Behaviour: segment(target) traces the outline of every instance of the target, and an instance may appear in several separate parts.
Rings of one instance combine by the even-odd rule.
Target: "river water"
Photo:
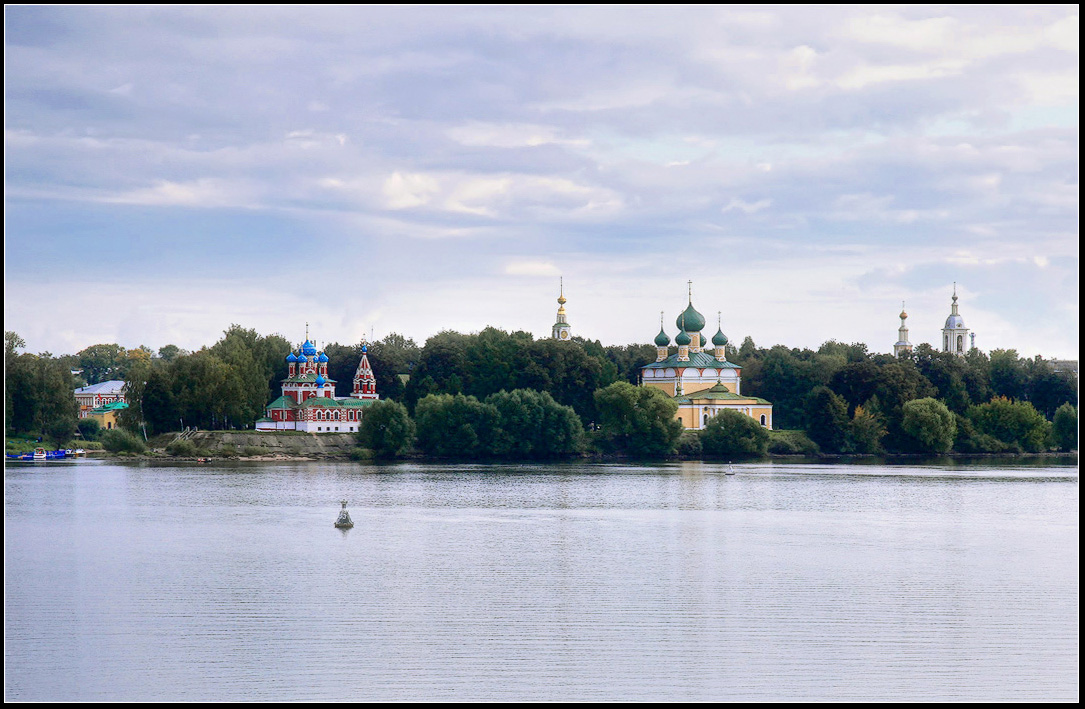
[[[699,462],[656,465],[367,465],[352,463],[174,463],[91,461],[7,465],[5,472],[5,700],[350,700],[971,701],[1077,700],[1078,694],[1078,468],[1047,463],[863,465],[763,463],[723,466]],[[354,529],[334,529],[340,499],[349,500]]]

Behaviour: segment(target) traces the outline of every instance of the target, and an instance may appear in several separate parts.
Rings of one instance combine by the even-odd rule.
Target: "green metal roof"
[[[358,399],[351,397],[338,400],[339,405],[343,407],[354,408],[360,408],[369,406],[375,403],[378,400],[370,399],[367,400],[363,399]]]
[[[264,408],[270,409],[292,409],[297,407],[296,402],[290,396],[283,395],[273,401]]]
[[[334,408],[342,406],[339,401],[332,397],[315,396],[307,399],[299,405],[300,408],[325,407],[330,407]]]
[[[761,404],[771,405],[771,402],[761,398],[741,395],[730,392],[725,385],[719,383],[706,390],[702,390],[674,397],[674,401],[681,403],[689,403],[695,400],[734,401],[750,401]]]
[[[728,369],[742,369],[738,365],[725,361],[721,362],[713,356],[703,352],[691,352],[689,355],[689,361],[678,361],[678,354],[673,354],[664,360],[646,365],[641,369],[682,368],[690,367],[699,368]]]
[[[126,409],[129,407],[127,403],[123,402],[112,402],[92,409],[90,413],[105,413],[110,411],[114,411]]]

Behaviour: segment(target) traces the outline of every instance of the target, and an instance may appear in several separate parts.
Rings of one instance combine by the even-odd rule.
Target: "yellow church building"
[[[705,318],[693,307],[690,289],[689,305],[675,320],[679,331],[674,341],[678,352],[671,353],[670,337],[664,331],[661,312],[661,329],[654,341],[657,348],[657,360],[641,369],[641,385],[658,389],[674,399],[678,405],[677,417],[687,429],[700,430],[723,409],[737,411],[753,418],[767,429],[772,429],[772,404],[763,398],[741,395],[741,367],[726,360],[725,348],[728,342],[721,325],[711,340],[711,352],[705,345],[701,333],[705,326]]]

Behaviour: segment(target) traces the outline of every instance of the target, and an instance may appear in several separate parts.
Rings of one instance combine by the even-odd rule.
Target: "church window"
[[[766,415],[762,414],[760,417],[760,426],[765,427],[767,423],[767,419]]]
[[[963,336],[958,334],[957,339],[957,351],[959,352],[963,352]]]

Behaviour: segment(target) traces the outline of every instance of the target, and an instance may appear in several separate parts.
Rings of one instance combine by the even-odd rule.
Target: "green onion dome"
[[[668,336],[661,327],[660,333],[656,336],[654,340],[655,344],[659,347],[664,347],[669,346],[670,340],[669,336]]]
[[[702,331],[706,323],[703,316],[690,303],[685,311],[680,314],[676,321],[677,327],[684,332],[691,332],[696,333]]]
[[[677,335],[675,339],[675,343],[680,346],[687,346],[691,343],[692,339],[690,335],[684,331]]]
[[[728,343],[728,339],[722,331],[723,330],[719,329],[712,339],[712,344],[717,347],[724,346]]]

